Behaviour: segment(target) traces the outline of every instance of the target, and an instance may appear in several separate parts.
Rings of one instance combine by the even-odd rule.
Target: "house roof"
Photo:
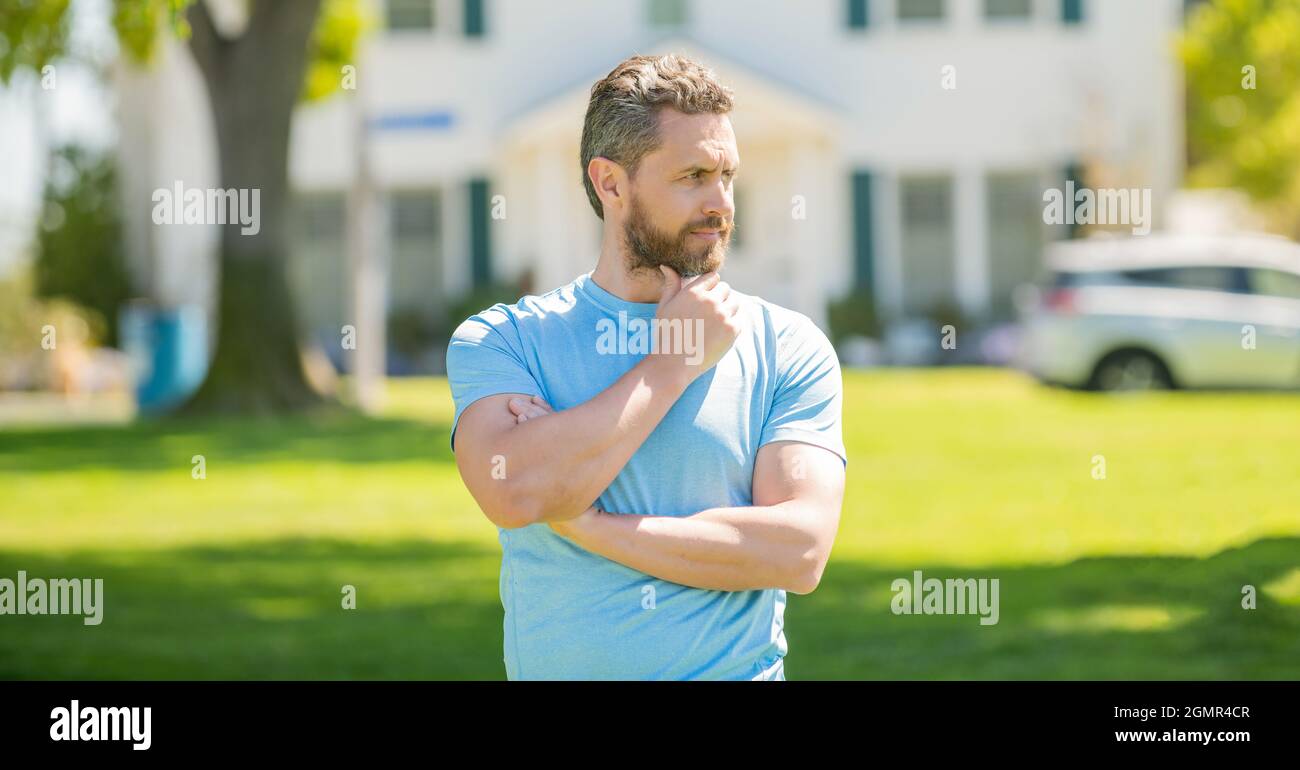
[[[736,106],[730,116],[739,141],[794,134],[833,140],[841,133],[844,119],[840,109],[803,93],[773,76],[720,55],[687,38],[674,36],[657,42],[636,53],[659,54],[678,53],[698,61],[713,70],[718,79],[734,91]],[[576,144],[579,140],[592,84],[605,76],[609,70],[597,71],[507,118],[498,138],[504,144],[523,145],[565,140]]]

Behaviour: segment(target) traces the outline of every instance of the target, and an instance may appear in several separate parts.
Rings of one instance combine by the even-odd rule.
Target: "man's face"
[[[731,182],[740,163],[734,135],[728,116],[711,114],[688,115],[671,108],[660,108],[658,126],[662,146],[643,158],[629,186],[629,206],[622,226],[632,270],[647,269],[657,272],[660,265],[668,265],[685,278],[721,268],[733,226],[734,210]]]

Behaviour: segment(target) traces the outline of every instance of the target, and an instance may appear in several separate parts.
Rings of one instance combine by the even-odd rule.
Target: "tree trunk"
[[[197,0],[187,13],[192,30],[191,47],[207,86],[217,139],[221,188],[259,192],[259,231],[245,235],[238,220],[221,226],[217,347],[205,380],[181,411],[188,413],[265,413],[300,410],[325,400],[308,383],[302,364],[297,316],[288,281],[289,225],[288,159],[291,118],[303,86],[310,37],[319,12],[320,0],[253,0],[247,29],[239,38],[227,39],[217,30],[203,0]]]

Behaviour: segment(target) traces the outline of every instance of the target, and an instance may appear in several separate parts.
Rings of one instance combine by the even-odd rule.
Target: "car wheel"
[[[1168,389],[1172,387],[1172,379],[1165,365],[1153,355],[1140,351],[1123,351],[1106,357],[1097,367],[1092,379],[1092,385],[1094,389],[1106,391],[1132,391]]]

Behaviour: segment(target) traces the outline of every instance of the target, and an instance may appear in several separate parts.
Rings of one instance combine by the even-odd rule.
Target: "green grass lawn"
[[[1282,394],[1167,394],[1118,398],[1043,389],[1013,372],[974,370],[846,372],[845,431],[850,457],[848,490],[835,552],[819,589],[809,596],[790,595],[786,616],[788,678],[1300,678],[1300,397]],[[87,628],[74,616],[0,616],[0,678],[503,678],[498,535],[460,484],[448,444],[451,401],[444,380],[402,380],[390,383],[391,406],[382,419],[341,416],[283,421],[145,422],[125,428],[25,428],[0,431],[0,577],[101,577],[106,595],[103,625]],[[975,616],[893,615],[891,582],[919,568],[928,577],[987,577],[1000,579],[1000,621],[983,627]],[[1241,609],[1241,590],[1246,583],[1257,588],[1257,609]],[[356,586],[357,610],[339,607],[343,585]],[[207,479],[191,479],[192,456],[205,456]],[[1092,478],[1096,455],[1105,457],[1106,479]]]

